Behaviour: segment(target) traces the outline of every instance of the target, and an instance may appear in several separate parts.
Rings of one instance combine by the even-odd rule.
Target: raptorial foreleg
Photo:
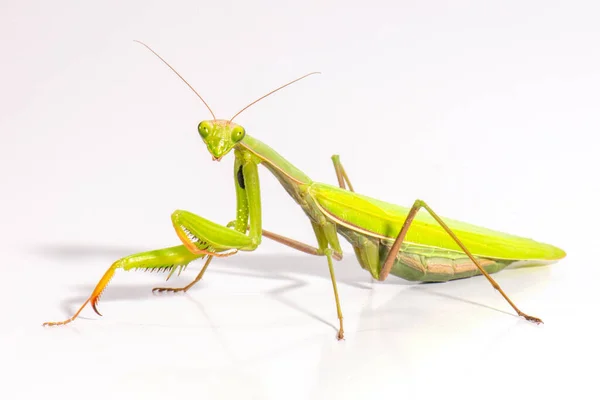
[[[76,319],[85,306],[90,303],[94,311],[99,315],[101,315],[97,308],[97,304],[102,294],[114,275],[117,269],[130,270],[159,271],[169,272],[167,281],[177,269],[179,273],[192,261],[204,257],[204,255],[199,255],[189,252],[185,246],[181,245],[178,246],[135,254],[119,259],[110,266],[98,283],[90,296],[77,311],[72,317],[66,320],[57,322],[44,322],[44,326],[66,325]]]

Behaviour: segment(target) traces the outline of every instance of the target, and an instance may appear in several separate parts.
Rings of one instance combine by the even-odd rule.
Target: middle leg
[[[324,253],[327,257],[328,266],[332,283],[336,307],[337,314],[339,322],[339,328],[337,336],[338,341],[344,339],[343,316],[341,308],[337,284],[333,264],[333,255],[337,252],[341,254],[342,252],[335,227],[332,223],[327,222],[321,225],[311,221],[318,243],[320,251]]]
[[[295,249],[308,254],[321,256],[327,253],[321,249],[312,246],[295,240],[263,229],[262,232],[263,236],[268,238],[279,243]],[[336,251],[332,251],[332,257],[338,261],[342,259],[342,254]]]

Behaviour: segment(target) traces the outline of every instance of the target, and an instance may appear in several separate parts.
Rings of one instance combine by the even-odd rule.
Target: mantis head
[[[203,120],[198,126],[198,130],[201,136],[214,160],[218,161],[240,142],[245,137],[245,129],[242,127],[232,122],[234,118],[259,101],[272,94],[304,78],[314,74],[318,74],[320,72],[312,72],[305,75],[275,89],[259,98],[246,106],[228,120],[218,120],[213,112],[204,99],[200,95],[172,66],[150,47],[142,42],[136,40],[134,41],[144,46],[149,50],[165,64],[199,97],[211,114],[213,118],[212,120]]]
[[[306,77],[320,72],[312,72],[285,84],[260,97],[243,108],[228,120],[216,119],[215,115],[211,109],[201,96],[188,84],[188,85],[198,96],[207,108],[213,117],[213,120],[207,120],[201,121],[197,128],[199,132],[214,160],[218,161],[240,142],[245,138],[245,128],[232,122],[234,118],[259,101],[272,94]]]
[[[198,131],[214,160],[219,161],[225,155],[238,143],[245,137],[245,129],[241,126],[226,120],[204,120],[198,126]]]

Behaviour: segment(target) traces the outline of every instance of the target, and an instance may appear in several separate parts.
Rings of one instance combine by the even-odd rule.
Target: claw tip
[[[92,300],[91,303],[93,309],[99,316],[103,316],[102,315],[97,309],[97,298],[96,298]]]

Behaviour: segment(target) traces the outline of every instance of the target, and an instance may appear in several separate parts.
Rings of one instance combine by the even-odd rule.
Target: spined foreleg
[[[89,303],[97,314],[101,315],[97,308],[97,304],[103,292],[114,275],[117,269],[122,269],[127,271],[132,269],[148,271],[169,271],[168,280],[177,269],[180,273],[190,262],[205,256],[191,253],[182,245],[174,247],[134,254],[120,259],[113,263],[105,273],[98,283],[90,296],[77,311],[72,317],[66,320],[57,322],[44,322],[44,326],[66,325],[76,319],[85,306]]]

